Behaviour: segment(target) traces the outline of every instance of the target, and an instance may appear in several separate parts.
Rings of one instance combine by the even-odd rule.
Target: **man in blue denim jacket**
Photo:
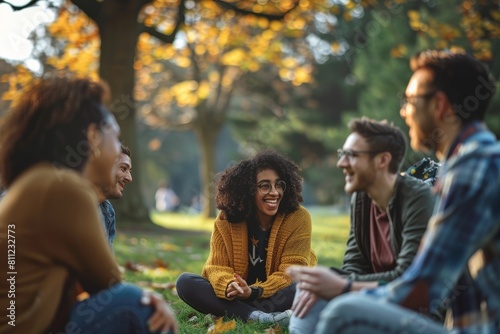
[[[126,184],[132,182],[131,169],[132,171],[131,154],[130,149],[126,146],[122,144],[121,147],[121,153],[117,162],[116,183],[111,187],[100,189],[104,197],[99,206],[100,211],[102,215],[102,219],[108,241],[112,249],[113,247],[113,242],[116,232],[116,221],[114,208],[108,199],[120,199],[123,195],[123,191]]]
[[[443,163],[434,187],[439,198],[419,251],[412,264],[399,279],[379,288],[358,293],[350,293],[334,300],[323,311],[316,333],[500,333],[500,146],[495,137],[483,123],[484,115],[495,90],[495,85],[486,69],[479,61],[463,53],[439,51],[425,51],[414,56],[410,63],[413,73],[405,93],[400,113],[409,127],[412,148],[424,151],[433,150]],[[447,329],[430,318],[444,309],[451,311],[453,315],[453,323]]]

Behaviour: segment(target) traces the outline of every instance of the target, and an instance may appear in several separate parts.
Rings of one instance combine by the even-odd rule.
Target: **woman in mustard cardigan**
[[[289,310],[293,302],[295,287],[290,276],[285,273],[286,268],[292,265],[314,266],[318,260],[311,248],[311,218],[307,210],[299,205],[303,200],[301,193],[302,189],[298,166],[288,158],[274,151],[265,151],[232,166],[223,171],[217,185],[216,203],[220,213],[216,219],[210,245],[210,253],[202,272],[202,276],[189,273],[182,273],[177,281],[177,291],[180,298],[192,307],[203,313],[221,316],[237,317],[244,320],[255,320],[261,322],[277,322],[283,325],[287,325],[291,312]]]

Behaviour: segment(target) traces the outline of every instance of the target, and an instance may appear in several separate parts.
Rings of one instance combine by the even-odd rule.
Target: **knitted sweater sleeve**
[[[215,221],[210,243],[210,251],[209,256],[202,270],[202,276],[206,278],[211,284],[218,298],[228,299],[225,294],[227,286],[233,280],[234,268],[233,248],[232,245],[231,233],[229,225],[230,223],[217,217],[216,221]]]
[[[280,290],[292,284],[293,281],[291,277],[285,273],[285,270],[292,265],[313,266],[317,264],[317,258],[311,247],[311,236],[312,230],[311,217],[308,211],[301,206],[299,209],[287,215],[280,221],[278,219],[274,222],[269,241],[268,246],[269,251],[267,256],[266,269],[268,275],[266,281],[257,283],[254,286],[262,287],[263,291],[261,298],[269,298]]]

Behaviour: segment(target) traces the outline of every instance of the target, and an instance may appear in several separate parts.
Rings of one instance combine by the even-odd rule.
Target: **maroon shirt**
[[[372,266],[374,273],[384,272],[392,270],[396,266],[395,259],[391,246],[390,237],[390,225],[388,216],[386,211],[382,211],[379,207],[372,202],[370,210],[370,251]]]

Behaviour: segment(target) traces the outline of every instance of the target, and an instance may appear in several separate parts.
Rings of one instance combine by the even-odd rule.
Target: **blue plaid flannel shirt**
[[[439,197],[418,253],[412,264],[399,279],[375,289],[364,292],[414,310],[437,316],[444,309],[451,309],[453,314],[453,326],[461,333],[500,333],[500,145],[493,134],[487,130],[482,123],[476,122],[465,127],[462,131],[439,171],[437,181],[434,187]],[[469,269],[469,260],[478,250],[484,261],[474,274]]]

